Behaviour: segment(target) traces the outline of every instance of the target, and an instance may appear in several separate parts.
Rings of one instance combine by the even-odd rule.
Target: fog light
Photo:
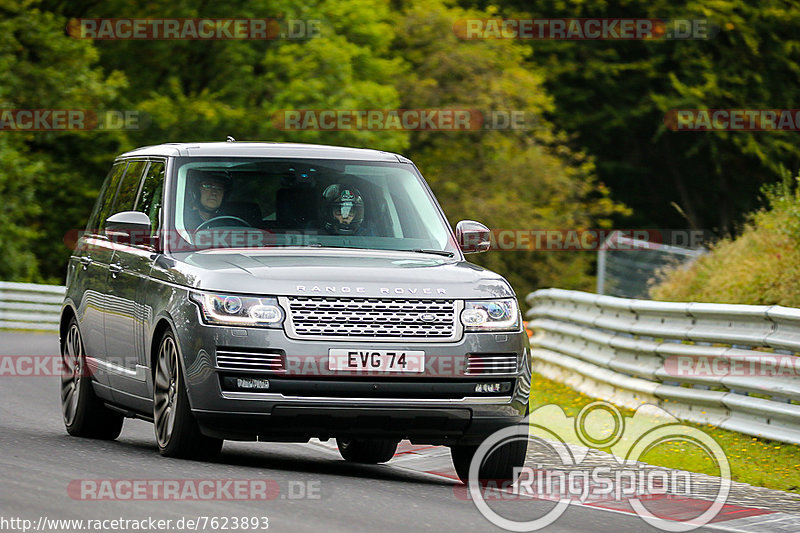
[[[269,380],[265,379],[255,378],[236,378],[236,387],[240,389],[253,390],[268,390],[270,385]]]
[[[500,392],[507,392],[511,390],[511,383],[505,382],[499,383],[475,383],[475,392],[482,394],[494,394]]]

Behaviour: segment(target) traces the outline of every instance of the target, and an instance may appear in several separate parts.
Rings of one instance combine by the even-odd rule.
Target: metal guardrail
[[[550,378],[567,384],[584,393],[632,408],[648,403],[656,404],[679,419],[710,424],[742,433],[800,445],[800,309],[777,306],[765,306],[663,302],[629,299],[558,289],[543,289],[527,295],[529,327],[532,331],[531,350],[535,370]],[[0,328],[57,331],[65,287],[22,283],[0,282]],[[759,361],[773,355],[788,355],[798,359],[789,372],[774,376],[715,374],[682,375],[665,364],[670,358],[699,357],[712,362],[717,359],[725,363]]]
[[[746,434],[800,445],[800,309],[771,306],[662,302],[621,298],[559,289],[545,289],[529,294],[526,300],[531,307],[527,315],[533,335],[531,345],[535,371],[587,394],[635,409],[645,403],[655,404],[681,420],[712,425]],[[775,361],[779,355],[792,364],[784,368],[768,366],[782,372],[764,377],[759,371],[767,361]],[[676,361],[692,362],[690,358],[707,363],[707,372],[680,372]],[[750,369],[744,372],[730,372],[731,368]]]
[[[0,282],[0,328],[41,331],[58,331],[60,313],[65,294],[65,286],[42,285],[23,283]]]

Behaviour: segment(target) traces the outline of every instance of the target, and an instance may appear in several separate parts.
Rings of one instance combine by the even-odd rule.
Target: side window
[[[151,221],[151,226],[154,232],[158,229],[159,223],[159,217],[162,201],[164,177],[165,177],[165,164],[162,162],[151,162],[144,179],[134,210],[142,212],[148,215]]]
[[[135,161],[129,163],[121,184],[111,211],[106,217],[119,212],[133,210],[136,198],[139,188],[142,176],[147,165],[147,161]]]
[[[106,219],[114,198],[121,178],[126,167],[126,162],[122,161],[114,164],[108,174],[104,182],[86,228],[86,232],[94,234],[99,232],[100,222]]]

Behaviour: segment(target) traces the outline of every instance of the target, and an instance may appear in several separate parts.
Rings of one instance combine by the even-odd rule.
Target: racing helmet
[[[342,184],[332,184],[324,190],[320,208],[320,218],[326,231],[332,234],[347,235],[355,234],[363,221],[364,215],[364,201],[358,189]]]

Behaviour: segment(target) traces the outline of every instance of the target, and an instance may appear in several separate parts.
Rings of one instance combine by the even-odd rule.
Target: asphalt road
[[[58,377],[0,376],[0,530],[19,531],[21,522],[8,522],[14,518],[28,519],[38,526],[40,517],[51,519],[172,519],[171,531],[178,531],[177,520],[201,517],[228,517],[228,530],[233,530],[233,517],[269,517],[269,530],[298,532],[427,531],[503,531],[487,521],[471,502],[456,496],[458,482],[411,469],[398,456],[386,465],[366,466],[344,463],[336,451],[319,444],[253,443],[226,442],[220,457],[213,462],[196,462],[164,458],[158,454],[151,423],[127,419],[121,436],[113,443],[68,437],[61,420]],[[191,479],[270,480],[279,486],[281,495],[269,501],[101,501],[81,499],[67,489],[83,479],[102,480],[134,479],[139,480]],[[572,507],[545,531],[562,532],[590,531],[594,532],[653,531],[639,517],[582,507]],[[0,355],[53,355],[59,353],[55,335],[0,332]],[[529,519],[545,513],[553,504],[536,500],[508,506],[508,515]],[[213,530],[210,521],[198,530]],[[76,529],[67,527],[43,529],[49,531]],[[294,497],[309,491],[312,497]]]

